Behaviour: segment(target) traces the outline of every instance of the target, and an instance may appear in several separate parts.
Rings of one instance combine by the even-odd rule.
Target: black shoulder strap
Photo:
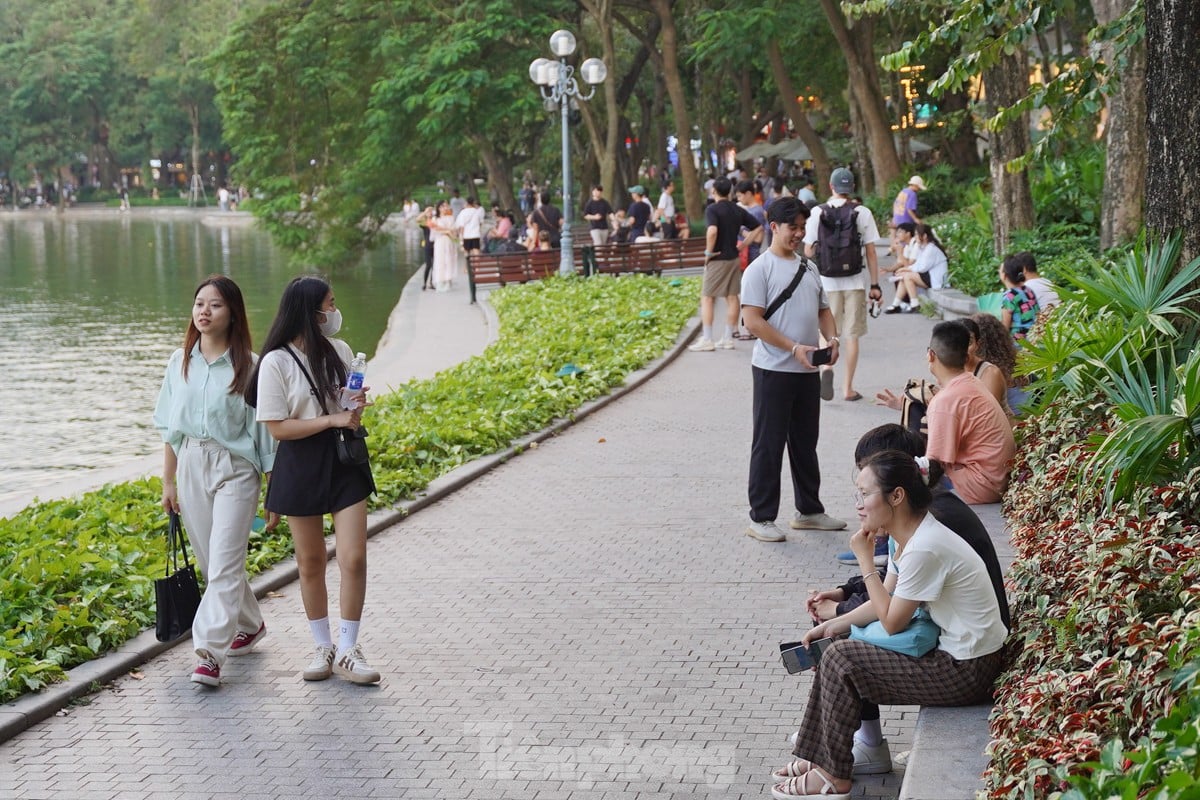
[[[784,303],[790,299],[798,285],[801,281],[806,271],[812,268],[812,262],[802,256],[800,260],[800,265],[788,286],[769,305],[764,312],[763,319],[769,319],[778,309]]]
[[[326,404],[316,385],[308,371],[290,346],[285,345],[284,349],[290,354],[302,371],[319,402],[324,413],[329,414]]]

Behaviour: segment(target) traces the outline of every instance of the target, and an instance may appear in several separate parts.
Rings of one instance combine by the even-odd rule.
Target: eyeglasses
[[[856,508],[863,508],[865,505],[865,498],[871,495],[880,494],[884,491],[881,489],[879,490],[875,490],[865,493],[860,490],[856,490],[852,496]]]

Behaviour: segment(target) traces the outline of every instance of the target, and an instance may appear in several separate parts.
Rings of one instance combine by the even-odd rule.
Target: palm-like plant
[[[1111,402],[1118,421],[1111,433],[1095,442],[1094,472],[1105,477],[1107,502],[1129,498],[1137,487],[1171,480],[1200,464],[1200,352],[1196,347],[1200,332],[1200,257],[1178,269],[1181,247],[1179,236],[1169,237],[1164,243],[1146,243],[1144,237],[1137,247],[1123,259],[1095,272],[1095,277],[1076,273],[1065,276],[1074,289],[1064,291],[1068,301],[1046,324],[1038,341],[1030,344],[1019,357],[1018,372],[1037,376],[1034,385],[1043,406],[1065,393],[1080,398],[1100,393]]]

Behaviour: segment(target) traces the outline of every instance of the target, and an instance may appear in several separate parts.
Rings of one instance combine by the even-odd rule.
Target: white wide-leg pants
[[[261,477],[251,463],[231,453],[215,441],[188,438],[178,454],[177,481],[181,515],[199,567],[206,579],[206,587],[192,627],[193,644],[198,656],[210,655],[219,665],[224,663],[229,646],[238,631],[253,633],[258,631],[263,621],[260,609],[249,583],[245,568],[248,540],[258,505]]]

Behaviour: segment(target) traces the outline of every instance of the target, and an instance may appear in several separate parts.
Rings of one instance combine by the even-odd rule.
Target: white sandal
[[[776,770],[772,772],[772,778],[778,781],[785,781],[792,778],[799,777],[805,774],[813,768],[812,762],[805,759],[795,759],[784,767]]]
[[[776,800],[849,800],[850,796],[849,792],[840,793],[836,792],[834,783],[819,771],[814,769],[799,776],[793,777],[772,787],[772,797]],[[821,790],[815,794],[806,793],[805,784],[809,774],[815,774],[823,783]]]

